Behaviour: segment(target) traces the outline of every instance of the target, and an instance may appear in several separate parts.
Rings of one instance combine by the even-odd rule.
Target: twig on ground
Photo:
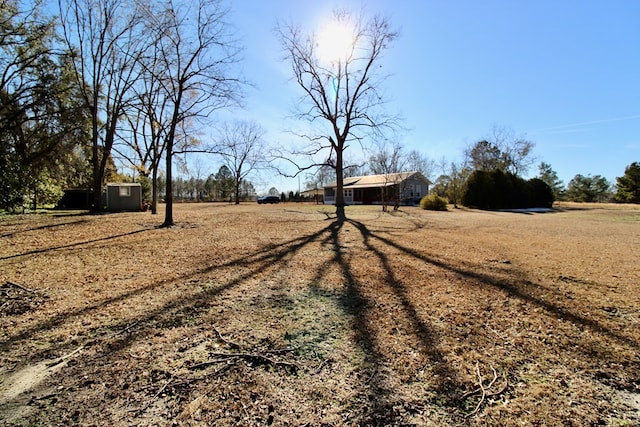
[[[218,387],[218,386],[215,382],[205,389],[203,393],[193,400],[187,404],[178,416],[173,420],[178,422],[182,422],[186,419],[190,418],[201,406],[203,401],[212,391]],[[232,364],[228,363],[211,374],[215,375],[219,374],[228,369]]]
[[[292,347],[287,347],[285,348],[273,350],[268,350],[267,353],[270,354],[280,354],[292,352],[296,350],[296,348]]]
[[[50,399],[58,396],[59,392],[53,392],[55,393],[51,393],[41,396],[32,396],[29,402],[28,401],[28,405],[31,405],[36,402],[39,401]]]
[[[509,385],[508,380],[506,374],[503,374],[503,376],[505,383],[503,387],[499,391],[491,393],[488,393],[486,397],[490,397],[497,396],[502,394],[507,390]]]
[[[469,414],[467,414],[467,417],[471,417],[477,414],[479,410],[481,405],[484,401],[486,394],[485,387],[484,389],[483,383],[483,379],[479,368],[479,364],[477,361],[476,366],[476,373],[478,377],[479,389],[480,387],[481,393],[481,397],[474,411]]]
[[[6,284],[12,286],[16,287],[24,291],[31,293],[35,293],[36,291],[19,284],[11,281],[6,281]]]
[[[153,401],[158,398],[167,387],[173,380],[173,374],[169,379],[159,390],[153,397],[152,400]]]
[[[220,340],[231,347],[235,349],[239,349],[240,345],[234,342],[230,341],[223,337],[223,336],[217,328],[213,325],[212,324],[212,328],[215,332]]]
[[[369,383],[373,380],[376,375],[377,371],[374,371],[370,377],[369,377],[365,383],[365,385],[369,385]]]
[[[51,368],[65,361],[81,351],[83,348],[83,346],[79,347],[73,351],[54,360],[46,364],[47,368]]]
[[[476,373],[479,379],[479,387],[475,389],[465,393],[462,397],[465,398],[472,395],[482,391],[485,389],[482,384],[483,380],[480,374],[479,369],[479,363],[476,363]],[[494,368],[492,367],[491,366],[492,371],[493,369],[494,377],[490,384],[485,388],[489,390],[494,383],[497,378],[497,374]]]
[[[314,372],[315,375],[319,374],[321,372],[325,365],[326,365],[333,362],[333,359],[331,358],[327,358],[321,362]]]
[[[195,370],[205,368],[219,363],[228,362],[234,358],[226,358],[224,359],[219,359],[202,362],[188,367],[189,370]]]
[[[290,362],[278,361],[271,358],[262,354],[252,353],[211,353],[211,356],[227,358],[241,358],[247,360],[256,362],[262,364],[266,364],[274,366],[279,366],[292,369],[294,371],[299,371],[299,366],[295,364]]]
[[[487,386],[484,385],[484,381],[480,370],[479,361],[476,364],[476,374],[478,378],[478,388],[477,388],[466,393],[461,397],[465,398],[480,392],[480,399],[473,411],[464,417],[469,418],[475,416],[479,411],[486,398],[500,395],[506,391],[508,387],[508,381],[505,373],[504,376],[505,384],[499,391],[493,392],[489,392],[496,382],[498,376],[496,371],[491,365],[491,369],[493,373],[493,377]]]
[[[130,324],[124,328],[114,333],[114,334],[110,336],[113,337],[124,334],[124,333],[128,332],[128,331],[139,323],[139,321],[137,321]]]
[[[134,413],[137,415],[139,415],[149,408],[162,393],[168,386],[173,380],[174,376],[172,375],[171,375],[168,380],[145,405],[140,408],[136,409],[132,409],[128,411]]]

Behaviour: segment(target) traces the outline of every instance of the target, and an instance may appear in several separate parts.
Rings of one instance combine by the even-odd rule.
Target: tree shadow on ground
[[[460,377],[459,368],[451,365],[446,354],[439,348],[442,337],[411,300],[406,284],[397,277],[397,268],[384,248],[392,249],[426,266],[433,266],[449,271],[469,280],[478,286],[493,289],[541,309],[547,315],[580,325],[596,334],[636,350],[640,348],[638,343],[627,336],[578,313],[574,313],[537,296],[535,292],[536,285],[522,277],[513,277],[508,281],[490,274],[477,271],[473,265],[464,266],[449,264],[374,231],[362,222],[351,219],[341,221],[327,217],[330,223],[314,232],[276,244],[266,244],[256,250],[214,266],[209,266],[149,284],[76,310],[61,314],[25,329],[0,342],[0,351],[7,351],[9,347],[40,333],[148,293],[162,290],[167,285],[194,280],[206,280],[208,276],[218,270],[229,269],[235,272],[233,277],[203,289],[166,302],[144,312],[121,319],[110,325],[108,334],[72,344],[96,348],[95,358],[99,359],[124,351],[145,338],[152,329],[162,327],[166,321],[187,311],[193,316],[200,316],[208,310],[214,299],[235,288],[241,287],[261,273],[287,267],[285,262],[309,245],[318,243],[330,248],[330,256],[317,266],[310,284],[322,282],[328,269],[337,268],[344,285],[337,298],[343,310],[351,319],[351,327],[354,339],[364,356],[362,369],[367,372],[367,379],[355,387],[367,403],[353,402],[354,408],[345,408],[344,411],[360,411],[361,425],[385,425],[405,422],[402,414],[398,413],[394,386],[387,377],[389,360],[382,337],[378,335],[376,322],[381,319],[372,318],[371,310],[375,304],[367,283],[363,282],[354,271],[359,260],[351,256],[343,241],[345,224],[357,229],[365,261],[378,266],[383,273],[374,279],[398,301],[401,313],[386,313],[387,318],[398,314],[410,325],[411,333],[418,345],[416,349],[427,361],[434,376],[433,380],[435,397],[429,403],[437,405],[454,420],[460,421],[462,416],[463,396],[471,385]],[[25,358],[25,363],[32,363],[48,356],[45,352],[34,352]],[[586,351],[581,357],[589,361],[599,355]],[[140,230],[98,240],[105,240],[145,231]],[[102,346],[96,342],[103,338],[110,338],[110,343]],[[94,242],[89,241],[47,250],[54,250]]]
[[[378,336],[372,323],[380,319],[372,318],[370,311],[377,303],[366,295],[367,284],[357,278],[353,271],[354,265],[363,261],[347,259],[343,246],[340,242],[340,232],[345,224],[353,225],[359,232],[365,247],[365,259],[368,264],[379,264],[384,275],[375,279],[390,289],[402,308],[401,316],[407,318],[413,330],[412,334],[417,338],[419,352],[426,357],[430,371],[437,380],[435,390],[438,403],[455,411],[459,395],[463,389],[463,385],[458,382],[456,372],[448,363],[438,348],[439,337],[432,327],[418,313],[415,306],[408,296],[404,285],[395,277],[394,268],[387,255],[372,244],[373,233],[362,223],[351,219],[343,221],[337,220],[331,225],[329,234],[324,238],[324,242],[333,248],[333,258],[318,267],[313,283],[320,281],[324,273],[333,264],[338,266],[344,279],[345,287],[340,302],[345,312],[352,317],[352,328],[356,342],[364,354],[364,366],[368,371],[368,379],[363,383],[361,392],[369,402],[364,406],[370,410],[362,416],[360,423],[367,425],[387,425],[401,423],[406,413],[415,410],[410,402],[398,402],[394,396],[396,392],[387,377],[389,366],[388,357],[382,349],[385,345],[383,337]]]
[[[161,306],[156,310],[147,313],[143,316],[114,325],[112,329],[118,331],[128,327],[132,324],[152,322],[169,312],[178,311],[203,300],[207,300],[250,279],[259,273],[275,266],[286,257],[294,253],[326,232],[333,225],[329,225],[324,229],[310,235],[293,239],[277,246],[267,245],[254,253],[213,266],[207,266],[192,272],[145,285],[132,290],[71,311],[59,314],[43,322],[34,325],[25,329],[21,332],[11,336],[0,342],[0,350],[5,350],[11,345],[21,340],[28,339],[36,333],[52,329],[60,326],[77,318],[95,313],[109,306],[113,306],[151,291],[158,290],[171,283],[182,282],[198,277],[203,277],[215,270],[224,268],[247,267],[247,271],[225,284],[197,294],[191,298],[179,299]],[[142,232],[148,230],[137,230],[132,232],[46,249],[39,251],[30,251],[29,254],[72,247],[77,247],[91,243],[113,239]],[[37,360],[43,355],[36,353],[31,353],[31,360]],[[27,254],[18,254],[11,257],[23,256]]]
[[[146,232],[150,230],[145,228],[145,229],[134,230],[129,232],[99,238],[77,242],[51,247],[33,250],[0,257],[0,261],[35,255],[56,251],[61,250],[85,246],[94,243],[108,241],[124,237]]]
[[[478,271],[471,266],[463,267],[451,265],[423,254],[411,248],[405,246],[384,237],[367,233],[372,237],[412,257],[418,261],[448,270],[466,278],[471,279],[482,286],[488,286],[505,292],[506,294],[541,308],[551,316],[583,326],[595,333],[604,335],[611,339],[640,350],[640,344],[631,338],[611,329],[592,319],[570,311],[537,296],[534,290],[540,286],[523,277],[512,276],[509,281]],[[366,230],[361,223],[359,226]]]
[[[29,232],[41,230],[49,230],[61,227],[84,224],[89,221],[86,219],[81,219],[73,221],[62,222],[31,227],[10,232],[6,233],[0,234],[0,238],[13,237],[19,234]],[[4,223],[0,225],[8,225]]]

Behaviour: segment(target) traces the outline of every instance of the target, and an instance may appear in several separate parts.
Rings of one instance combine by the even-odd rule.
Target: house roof
[[[316,188],[318,189],[309,189],[301,192],[300,194],[306,196],[322,195],[323,193],[322,189],[320,188]]]
[[[401,172],[399,173],[383,174],[375,175],[361,176],[344,178],[343,183],[343,188],[364,188],[377,187],[375,188],[392,186],[411,178],[420,180],[428,184],[430,184],[429,180],[424,177],[420,172]],[[324,187],[326,188],[334,188],[338,185],[334,182]]]

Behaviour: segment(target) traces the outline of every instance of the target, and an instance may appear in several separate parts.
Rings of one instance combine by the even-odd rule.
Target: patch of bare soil
[[[348,207],[346,222],[336,221],[331,207],[290,204],[273,206],[200,204],[175,206],[176,228],[158,228],[164,218],[146,213],[64,216],[53,214],[0,217],[0,425],[165,426],[249,425],[308,426],[396,425],[637,425],[640,421],[640,304],[638,254],[640,243],[640,206],[563,205],[561,211],[539,214],[469,211],[430,212],[411,207],[384,214],[379,207]]]

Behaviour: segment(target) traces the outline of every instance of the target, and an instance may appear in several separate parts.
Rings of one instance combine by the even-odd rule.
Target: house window
[[[353,190],[351,189],[345,189],[344,192],[344,196],[348,198],[352,198],[353,194]]]
[[[130,197],[131,195],[131,187],[127,186],[120,186],[119,189],[119,196],[122,197]]]
[[[415,189],[415,193],[416,197],[420,197],[421,195],[421,184],[416,184]]]

